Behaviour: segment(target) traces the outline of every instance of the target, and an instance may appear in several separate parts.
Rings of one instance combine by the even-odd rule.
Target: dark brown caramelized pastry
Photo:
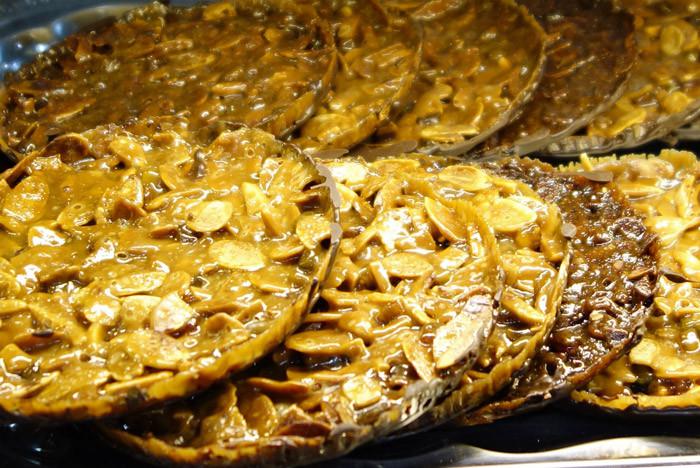
[[[647,228],[659,237],[661,278],[654,299],[655,309],[646,322],[646,330],[640,342],[627,353],[604,370],[585,388],[573,393],[572,400],[612,411],[633,411],[643,413],[677,409],[698,414],[700,410],[700,339],[697,320],[700,316],[700,204],[698,197],[700,190],[700,164],[692,153],[664,150],[659,157],[635,155],[619,159],[582,160],[581,170],[610,171],[620,191],[627,195],[635,209],[644,216]]]
[[[557,173],[551,166],[529,160],[510,159],[487,165],[494,173],[528,183],[545,201],[559,205],[564,223],[564,233],[570,238],[572,253],[567,282],[562,301],[552,332],[525,375],[516,378],[504,396],[458,419],[461,424],[474,424],[488,422],[510,415],[516,411],[535,408],[566,395],[575,388],[585,384],[622,354],[637,336],[650,310],[656,278],[656,240],[614,185],[604,183],[608,178],[596,172],[576,174]]]
[[[324,97],[335,69],[335,55],[331,31],[311,7],[284,0],[228,0],[223,2],[189,8],[166,7],[158,3],[131,11],[124,17],[108,25],[72,35],[5,79],[6,90],[1,96],[0,136],[17,156],[39,149],[55,136],[70,132],[82,132],[101,125],[123,123],[133,119],[178,114],[186,117],[194,130],[215,123],[261,127],[278,136],[286,135],[312,114],[316,104]]]
[[[544,75],[530,103],[524,106],[521,116],[490,138],[478,149],[479,153],[524,155],[547,147],[549,143],[570,135],[590,122],[594,117],[614,103],[620,97],[637,55],[635,42],[633,16],[623,11],[615,11],[611,2],[607,0],[518,0],[519,4],[525,6],[537,19],[554,41],[549,45]]]
[[[326,174],[294,146],[283,144],[261,130],[244,129],[221,134],[209,147],[192,146],[171,130],[142,138],[112,126],[59,137],[40,153],[31,154],[0,177],[0,406],[3,412],[16,417],[52,420],[79,420],[135,411],[159,402],[190,395],[246,367],[278,346],[302,321],[330,267],[339,238],[338,215]]]
[[[598,116],[589,124],[583,135],[576,135],[552,144],[548,149],[551,153],[571,154],[608,152],[613,149],[634,147],[656,138],[661,138],[694,119],[700,111],[700,65],[697,58],[700,51],[700,16],[697,2],[682,0],[662,0],[650,2],[635,0],[621,0],[621,4],[635,14],[636,37],[639,55],[623,94],[609,110]]]
[[[303,326],[267,361],[210,394],[125,420],[110,430],[111,435],[137,453],[174,463],[243,466],[265,464],[288,466],[338,456],[363,443],[396,430],[431,407],[435,399],[454,387],[482,350],[493,325],[495,301],[503,285],[500,250],[493,231],[507,232],[509,240],[517,230],[536,226],[539,207],[531,205],[510,186],[500,186],[485,173],[473,168],[451,168],[436,176],[425,172],[415,160],[397,159],[381,161],[370,165],[353,158],[328,164],[336,181],[340,183],[342,239],[340,252],[315,311],[308,315]],[[501,216],[481,217],[483,204],[494,202]],[[533,320],[543,319],[537,312]]]
[[[463,7],[432,20],[422,21],[424,33],[422,66],[408,105],[394,122],[380,129],[378,137],[381,141],[416,141],[421,152],[462,155],[509,122],[518,110],[531,96],[540,80],[545,58],[546,35],[533,16],[510,0],[468,0]]]
[[[393,104],[405,98],[411,88],[420,64],[421,52],[421,31],[419,26],[405,15],[387,13],[374,0],[334,0],[315,2],[319,14],[330,22],[335,35],[338,52],[338,68],[326,101],[309,121],[301,127],[300,137],[293,141],[306,149],[317,150],[328,148],[351,148],[367,138],[388,119]]]

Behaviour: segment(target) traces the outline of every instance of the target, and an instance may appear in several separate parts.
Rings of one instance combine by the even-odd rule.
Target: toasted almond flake
[[[28,223],[37,220],[43,215],[48,199],[50,192],[49,185],[44,179],[39,176],[30,176],[23,179],[6,195],[3,206],[2,214],[22,223]]]
[[[25,371],[33,365],[34,360],[30,355],[26,353],[16,345],[12,343],[10,343],[0,350],[0,362],[6,370],[12,373],[19,373]]]
[[[309,249],[313,249],[317,247],[320,242],[331,237],[331,223],[326,217],[319,213],[303,213],[298,219],[296,227],[296,233],[303,245]]]
[[[431,198],[425,197],[425,208],[429,218],[441,234],[448,240],[452,242],[457,242],[465,240],[468,235],[465,224],[458,219],[452,210]]]
[[[408,252],[400,252],[384,258],[381,262],[386,270],[391,276],[401,278],[417,278],[433,270],[432,266],[422,255]]]
[[[95,219],[95,206],[84,201],[80,201],[71,204],[64,208],[58,216],[57,219],[59,226],[65,230],[69,230],[77,227],[86,225]]]
[[[308,385],[299,381],[292,380],[278,381],[261,377],[251,377],[245,381],[251,386],[267,393],[286,396],[287,395],[304,395],[309,393],[311,389]]]
[[[106,326],[110,327],[116,324],[119,319],[119,316],[121,305],[118,300],[104,296],[94,296],[86,299],[81,310],[84,317],[93,324],[97,323]]]
[[[533,223],[537,220],[537,213],[523,204],[508,198],[497,198],[494,202],[483,215],[489,225],[499,232],[508,233],[516,232]]]
[[[362,339],[354,339],[350,333],[334,330],[319,330],[317,331],[308,331],[296,333],[288,338],[285,343],[286,347],[292,350],[311,355],[326,356],[347,356],[351,357],[365,354],[366,350]]]
[[[259,186],[255,184],[247,182],[244,182],[241,187],[245,203],[247,213],[252,216],[261,212],[263,208],[270,204],[268,198]]]
[[[216,242],[209,247],[209,256],[219,265],[224,268],[237,269],[249,271],[256,271],[266,266],[266,258],[259,248],[251,243],[237,240],[226,240]]]
[[[433,356],[438,370],[448,368],[465,358],[478,352],[486,332],[491,327],[493,319],[493,310],[490,297],[481,295],[470,297],[462,310],[446,324],[437,329],[433,343]]]
[[[204,329],[210,333],[217,333],[223,330],[245,330],[244,325],[234,317],[226,313],[220,312],[208,318],[204,324]]]
[[[151,328],[157,332],[166,333],[172,333],[181,330],[197,313],[185,302],[181,299],[177,293],[171,293],[162,299],[160,303],[151,311]]]
[[[442,181],[462,190],[469,192],[478,192],[490,188],[492,185],[490,178],[485,172],[473,166],[467,165],[461,165],[457,165],[449,166],[442,170],[438,175],[438,180]]]
[[[190,211],[187,218],[187,226],[192,230],[196,232],[205,233],[217,231],[225,226],[233,213],[233,207],[231,203],[224,201],[215,200],[213,201],[204,201],[194,206]]]
[[[401,343],[403,351],[407,359],[411,364],[418,375],[424,381],[429,382],[435,378],[435,368],[429,351],[421,345],[418,339],[415,335],[411,334],[406,337]]]
[[[538,310],[509,290],[506,290],[501,299],[501,305],[519,320],[528,325],[533,326],[537,326],[542,324],[546,318],[544,312]]]
[[[155,272],[137,273],[120,277],[114,280],[109,283],[109,292],[116,297],[121,297],[133,295],[149,293],[162,286],[168,273],[153,271]]]
[[[382,394],[382,389],[380,384],[373,378],[366,376],[356,376],[343,383],[342,388],[343,394],[352,401],[354,408],[357,410],[367,407],[381,400]]]
[[[243,395],[238,402],[238,408],[248,426],[256,431],[261,437],[265,437],[273,433],[279,423],[278,413],[272,400],[264,394],[255,393],[251,395]]]
[[[17,299],[2,299],[0,302],[0,317],[4,317],[28,310],[28,305],[25,301]]]

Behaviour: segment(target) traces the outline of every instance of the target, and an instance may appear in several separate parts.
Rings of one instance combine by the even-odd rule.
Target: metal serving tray
[[[395,468],[433,466],[552,467],[657,466],[700,465],[700,427],[693,418],[667,416],[655,421],[637,418],[624,419],[603,415],[578,413],[562,404],[540,412],[516,417],[485,426],[466,428],[442,428],[385,443],[363,447],[344,459],[332,462],[336,468],[373,467]],[[25,61],[67,35],[105,17],[118,15],[129,8],[144,3],[127,0],[0,0],[0,75],[17,68]],[[12,423],[0,424],[0,467],[33,467],[70,468],[140,466],[135,460],[109,446],[89,427],[72,426],[56,428],[43,428]],[[662,147],[660,142],[640,148],[636,152],[658,152]],[[700,142],[679,145],[684,148],[700,152]],[[11,163],[0,154],[0,171]],[[189,3],[184,0],[172,3]]]

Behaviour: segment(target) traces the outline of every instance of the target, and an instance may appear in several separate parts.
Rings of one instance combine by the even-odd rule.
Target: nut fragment
[[[536,212],[524,205],[509,198],[497,198],[488,211],[483,214],[489,224],[495,228],[498,232],[510,233],[518,231],[522,229],[526,226],[533,223],[537,220],[537,216]]]
[[[468,234],[464,225],[449,208],[426,196],[425,203],[426,211],[430,219],[444,236],[451,242],[456,242],[465,240]]]
[[[474,296],[468,299],[464,309],[446,324],[437,329],[433,345],[433,355],[437,369],[445,369],[465,358],[478,352],[482,341],[481,337],[490,330],[493,318],[493,309],[490,299],[486,296]]]
[[[187,222],[187,226],[195,232],[207,233],[216,231],[224,227],[233,213],[233,207],[231,203],[223,201],[215,200],[202,202],[195,206],[188,215]]]
[[[247,242],[235,240],[228,240],[224,241],[218,241],[211,245],[209,249],[209,256],[221,266],[225,268],[255,271],[265,267],[266,261],[264,254],[254,245]]]
[[[195,316],[195,312],[187,303],[182,300],[175,291],[166,296],[161,301],[151,312],[150,324],[153,330],[164,333],[173,333],[178,331],[185,327],[191,319]]]
[[[342,388],[344,395],[352,401],[355,409],[360,409],[365,408],[380,401],[382,394],[381,386],[373,378],[366,376],[356,376],[343,383]]]

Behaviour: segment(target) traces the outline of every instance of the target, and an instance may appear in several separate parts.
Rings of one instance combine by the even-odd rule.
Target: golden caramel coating
[[[697,59],[700,48],[700,18],[698,14],[699,3],[694,0],[641,2],[634,0],[621,0],[621,4],[635,15],[636,38],[639,55],[623,94],[610,109],[595,118],[587,128],[585,134],[564,139],[552,145],[551,152],[572,154],[606,152],[616,148],[634,147],[656,138],[661,138],[694,119],[700,111],[700,64]]]
[[[373,0],[336,0],[315,3],[321,17],[329,21],[334,32],[338,51],[338,68],[327,99],[312,118],[301,128],[299,137],[293,141],[307,150],[319,150],[329,147],[338,148],[349,148],[363,141],[388,119],[393,105],[403,99],[409,92],[419,67],[421,55],[421,28],[404,15],[389,14]]]
[[[233,466],[261,462],[291,465],[342,454],[360,443],[393,432],[428,410],[441,395],[453,388],[478,357],[482,361],[503,353],[496,342],[517,341],[518,330],[543,329],[551,319],[550,284],[557,273],[551,265],[564,257],[564,240],[556,226],[550,231],[551,217],[557,220],[558,210],[540,199],[524,185],[488,174],[475,166],[454,165],[433,173],[414,158],[389,158],[369,164],[355,158],[328,162],[328,167],[339,185],[343,236],[338,257],[323,290],[321,302],[304,323],[266,363],[208,396],[125,421],[109,434],[147,456],[184,464],[208,463]],[[508,298],[500,316],[494,316],[494,299],[500,294]],[[524,326],[506,331],[506,321],[518,313]],[[532,247],[547,244],[550,248],[545,255]],[[491,214],[485,207],[503,205]],[[525,301],[532,299],[537,304],[530,308]],[[499,330],[491,334],[495,319]]]
[[[529,99],[541,77],[545,55],[546,36],[534,17],[510,0],[489,0],[485,1],[467,1],[463,7],[448,13],[435,19],[422,21],[424,32],[422,65],[410,101],[393,123],[380,130],[379,138],[383,140],[415,140],[422,151],[455,154],[465,153],[511,120],[516,110]]]
[[[318,102],[324,98],[335,69],[335,56],[332,33],[311,7],[284,0],[229,0],[190,8],[167,7],[158,3],[128,12],[126,16],[110,24],[72,35],[6,78],[2,100],[1,137],[17,156],[39,149],[54,137],[67,132],[82,132],[100,125],[121,124],[137,118],[143,119],[175,114],[185,116],[194,130],[214,124],[243,125],[261,127],[278,136],[286,135],[309,117]]]
[[[700,316],[700,229],[700,200],[700,185],[697,180],[700,175],[700,165],[693,154],[685,152],[663,151],[659,157],[635,155],[618,159],[582,160],[581,166],[585,169],[611,172],[617,185],[630,199],[635,209],[645,216],[645,225],[660,238],[659,264],[662,275],[654,299],[654,311],[646,323],[646,330],[640,342],[624,356],[602,372],[584,389],[573,394],[574,400],[616,410],[622,410],[630,407],[642,410],[698,407],[697,384],[700,378],[700,340],[695,319]]]
[[[293,147],[280,143],[264,131],[245,129],[224,133],[207,147],[192,146],[172,131],[140,137],[109,126],[81,134],[64,135],[41,152],[31,154],[0,178],[0,408],[18,417],[76,420],[123,413],[193,393],[249,365],[279,344],[299,325],[330,265],[338,233],[330,188],[314,163]]]

